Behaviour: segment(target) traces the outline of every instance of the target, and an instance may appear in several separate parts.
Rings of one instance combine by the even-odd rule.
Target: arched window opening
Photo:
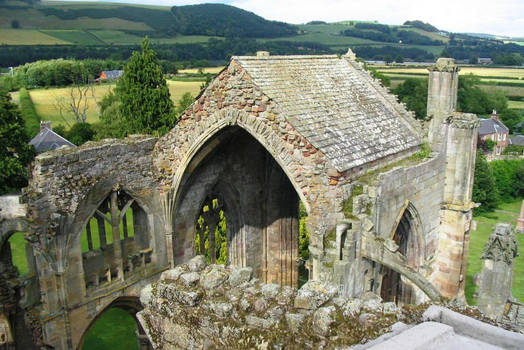
[[[86,288],[96,288],[105,283],[110,283],[115,280],[123,280],[129,275],[145,269],[151,262],[152,250],[149,244],[149,233],[146,213],[133,198],[123,191],[111,191],[109,196],[102,202],[87,223],[82,233],[81,240]]]
[[[207,197],[203,205],[196,223],[195,250],[197,254],[205,256],[208,263],[228,264],[228,249],[227,226],[227,222],[222,201],[217,198]]]
[[[398,252],[404,256],[408,265],[414,268],[418,267],[422,252],[419,247],[416,216],[412,213],[412,207],[410,203],[404,211],[402,216],[398,224],[392,239],[398,245]],[[414,294],[412,285],[402,280],[401,274],[389,268],[382,266],[381,271],[382,276],[381,297],[386,301],[392,301],[398,304],[407,304],[413,302]]]
[[[308,214],[302,201],[299,201],[298,219],[299,219],[299,248],[298,281],[298,286],[299,288],[309,280],[309,273],[311,268],[309,258],[309,233],[306,226],[306,222]]]
[[[111,349],[140,350],[136,335],[138,329],[137,324],[133,316],[126,310],[116,307],[111,307],[99,317],[88,331],[86,335],[82,349],[85,350]]]
[[[9,259],[9,264],[13,266],[17,269],[19,278],[28,274],[29,270],[27,256],[27,252],[28,244],[26,240],[23,232],[17,232],[9,237],[7,244],[4,245],[5,252],[2,252],[2,257]]]

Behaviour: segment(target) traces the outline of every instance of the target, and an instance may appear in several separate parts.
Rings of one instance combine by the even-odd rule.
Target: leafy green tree
[[[92,127],[89,123],[75,123],[66,133],[66,137],[69,141],[78,146],[84,144],[85,142],[93,140],[95,133]]]
[[[27,166],[33,159],[35,152],[33,147],[28,144],[29,138],[25,130],[24,121],[16,105],[12,103],[9,93],[0,91],[0,194],[3,194],[18,190],[26,186],[29,173]]]
[[[491,211],[496,207],[499,198],[496,185],[495,184],[495,179],[492,170],[480,150],[477,154],[475,167],[472,200],[477,203],[481,203],[480,207],[475,209],[475,213]]]
[[[121,127],[126,134],[135,133],[153,133],[155,132],[164,133],[174,126],[176,121],[174,114],[174,105],[170,98],[170,93],[163,75],[162,68],[158,62],[155,52],[151,49],[148,38],[145,38],[142,43],[140,52],[134,52],[127,65],[125,66],[123,76],[118,80],[115,92],[118,97],[120,103],[119,108],[121,123]]]
[[[99,140],[107,138],[123,138],[126,134],[125,130],[122,126],[122,119],[120,116],[120,103],[117,95],[112,90],[98,103],[100,110],[100,122],[93,124],[93,128],[95,132],[95,139]]]
[[[179,99],[178,104],[175,110],[176,114],[177,118],[178,117],[193,103],[194,99],[192,95],[188,92],[187,92],[185,93],[184,93],[180,100]]]
[[[494,109],[501,113],[506,111],[508,107],[508,102],[504,94],[499,91],[489,93],[483,90],[479,87],[480,83],[480,78],[472,74],[459,76],[459,83],[457,103],[457,110],[469,113],[475,113],[480,115],[485,114],[489,114]]]
[[[427,79],[419,79],[409,78],[399,85],[391,91],[398,97],[399,101],[404,102],[409,110],[414,111],[417,119],[425,119],[427,115],[427,93],[428,95]]]

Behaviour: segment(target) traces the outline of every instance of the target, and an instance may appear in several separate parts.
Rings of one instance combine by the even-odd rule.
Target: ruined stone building
[[[253,268],[253,275],[264,282],[298,286],[298,210],[300,200],[308,213],[306,223],[310,238],[309,279],[329,282],[350,298],[370,291],[396,303],[415,303],[444,296],[463,298],[472,204],[471,197],[478,122],[475,115],[455,112],[459,71],[451,59],[440,59],[430,68],[428,110],[431,121],[428,132],[380,83],[372,78],[351,52],[344,56],[274,56],[234,57],[185,112],[176,127],[160,139],[146,136],[131,136],[123,140],[107,140],[41,154],[35,159],[30,182],[22,197],[25,215],[2,216],[0,236],[4,252],[8,236],[17,231],[25,231],[30,273],[13,288],[9,257],[2,253],[1,301],[8,332],[14,340],[24,336],[22,327],[30,328],[35,340],[58,349],[79,348],[89,327],[109,307],[121,307],[134,314],[142,308],[137,298],[141,289],[171,267],[195,256],[197,221],[201,213],[211,229],[217,225],[219,207],[227,218],[227,260],[230,265]],[[209,239],[210,256],[214,256],[216,243]],[[140,329],[144,349],[148,346]]]

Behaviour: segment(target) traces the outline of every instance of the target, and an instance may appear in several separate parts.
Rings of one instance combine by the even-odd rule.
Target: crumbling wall
[[[298,290],[273,284],[260,284],[258,279],[253,279],[251,268],[232,268],[221,265],[206,265],[203,256],[198,256],[186,263],[163,273],[160,281],[145,288],[141,294],[141,301],[145,309],[137,314],[139,320],[155,349],[189,349],[212,348],[242,349],[260,347],[275,348],[317,348],[329,345],[329,347],[355,344],[374,338],[390,330],[390,326],[400,320],[408,323],[412,322],[422,310],[400,309],[393,303],[382,303],[380,298],[370,292],[359,299],[345,299],[338,296],[337,289],[327,284],[311,281]]]
[[[157,139],[144,136],[133,136],[122,140],[106,140],[99,142],[90,142],[80,147],[65,149],[44,153],[36,157],[29,186],[24,190],[23,198],[27,205],[27,218],[30,223],[29,237],[35,253],[43,310],[38,314],[43,321],[43,337],[45,342],[58,348],[75,347],[83,331],[79,328],[87,326],[91,313],[110,303],[115,297],[112,293],[112,288],[124,292],[139,280],[131,280],[118,283],[111,287],[105,286],[101,296],[87,294],[82,262],[81,233],[87,221],[112,190],[121,189],[134,198],[147,214],[155,265],[161,267],[167,264],[164,241],[162,212],[157,193],[158,183],[154,180],[151,167],[152,161],[151,154]],[[64,308],[72,311],[58,312]],[[159,271],[149,271],[158,275]],[[150,275],[141,277],[147,279]]]

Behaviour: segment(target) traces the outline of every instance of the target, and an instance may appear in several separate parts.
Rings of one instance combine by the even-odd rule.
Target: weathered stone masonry
[[[412,115],[350,55],[342,56],[290,56],[236,57],[205,89],[183,115],[177,126],[161,139],[140,136],[90,143],[74,149],[63,149],[36,157],[30,186],[23,192],[27,208],[26,228],[35,275],[28,286],[25,307],[35,315],[34,329],[41,334],[40,341],[56,348],[76,348],[82,345],[83,337],[96,318],[108,307],[122,307],[134,314],[142,308],[136,299],[142,287],[157,279],[160,273],[195,256],[195,224],[203,204],[216,197],[227,215],[228,265],[251,269],[253,276],[264,282],[288,286],[297,286],[298,200],[302,201],[308,213],[307,226],[310,236],[310,279],[334,286],[342,296],[355,297],[371,292],[401,304],[445,297],[463,297],[464,280],[472,202],[471,197],[477,117],[453,112],[456,101],[455,66],[451,60],[441,60],[433,67],[430,91],[437,91],[428,105],[428,115],[434,116],[429,132],[431,154],[425,153],[424,132]],[[119,225],[132,207],[136,236],[120,238]],[[82,252],[80,241],[83,234],[88,235],[89,250]],[[97,224],[101,242],[99,248],[92,243]],[[2,227],[13,227],[14,219],[2,220]],[[112,225],[110,231],[105,233],[104,220]],[[112,234],[113,244],[103,241]],[[12,231],[0,232],[6,238]]]

